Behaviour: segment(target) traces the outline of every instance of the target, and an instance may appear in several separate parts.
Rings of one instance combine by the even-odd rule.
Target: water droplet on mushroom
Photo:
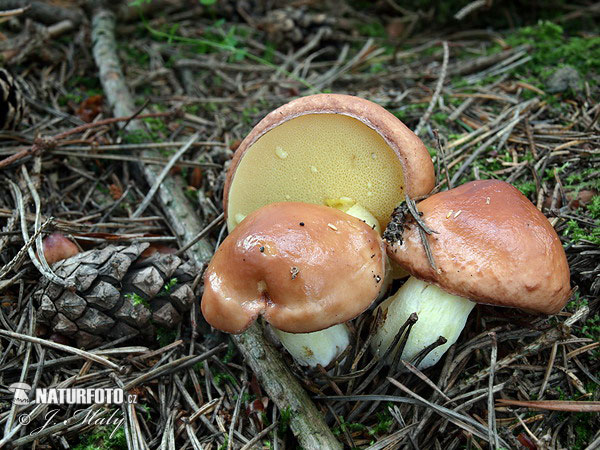
[[[367,197],[369,197],[373,196],[373,192],[370,191],[366,193]]]
[[[292,199],[291,198],[291,196],[289,195],[285,195],[285,199],[288,200]]]
[[[318,169],[314,166],[310,166],[310,169],[312,173],[317,173],[318,171]]]
[[[281,159],[286,159],[288,155],[288,154],[281,146],[277,146],[275,150],[276,155]]]
[[[242,222],[246,216],[244,214],[238,213],[236,214],[235,215],[235,220],[237,223],[238,224]]]
[[[370,180],[367,184],[367,186],[370,190],[373,186],[372,181],[371,183]]]
[[[377,157],[376,153],[371,153],[371,157],[374,161],[375,159],[376,161]]]

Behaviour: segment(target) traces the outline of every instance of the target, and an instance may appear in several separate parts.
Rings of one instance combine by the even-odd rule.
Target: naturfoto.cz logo
[[[14,393],[13,399],[13,403],[19,405],[27,405],[32,403],[39,404],[71,405],[86,404],[119,404],[128,403],[133,404],[137,403],[137,394],[126,394],[121,388],[39,388],[35,389],[35,396],[30,396],[33,387],[25,383],[14,383],[9,386],[9,390]]]

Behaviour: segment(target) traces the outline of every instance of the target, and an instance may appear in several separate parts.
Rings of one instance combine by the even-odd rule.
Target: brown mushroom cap
[[[348,197],[366,207],[385,228],[393,209],[404,199],[404,189],[412,198],[430,193],[435,181],[433,164],[426,148],[419,138],[391,113],[375,103],[354,96],[335,94],[318,94],[293,100],[272,112],[259,122],[239,146],[229,168],[224,189],[224,208],[230,232],[241,218],[260,207],[273,202],[296,201],[326,205],[329,199]]]
[[[46,261],[51,265],[57,262],[71,257],[79,253],[79,249],[77,245],[60,233],[56,232],[47,236],[43,241],[43,250]]]
[[[504,182],[493,180],[472,181],[456,188],[436,194],[419,203],[417,209],[423,213],[423,219],[428,226],[439,233],[428,236],[433,257],[438,268],[438,274],[431,268],[422,245],[417,227],[413,222],[403,233],[403,244],[396,243],[387,246],[389,256],[418,278],[437,285],[446,291],[477,302],[520,308],[532,311],[550,314],[560,311],[570,295],[570,275],[565,253],[558,236],[546,217],[524,196],[514,187]]]
[[[242,333],[261,313],[275,328],[294,333],[304,333],[318,331],[352,319],[368,308],[378,295],[384,274],[384,245],[377,232],[360,220],[333,208],[310,204],[286,202],[267,205],[247,216],[223,242],[215,254],[204,275],[204,293],[202,299],[202,313],[209,324],[218,329],[232,333]]]

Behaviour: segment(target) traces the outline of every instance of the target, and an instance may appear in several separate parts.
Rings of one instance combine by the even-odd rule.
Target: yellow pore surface
[[[392,211],[404,198],[403,192],[404,180],[401,164],[396,155],[379,134],[358,120],[347,116],[336,114],[307,114],[287,121],[264,134],[247,150],[237,168],[230,188],[228,208],[228,227],[230,232],[249,213],[267,204],[285,201],[296,201],[333,206],[337,203],[345,203],[346,209],[356,202],[364,207],[374,215],[384,229],[387,225]]]

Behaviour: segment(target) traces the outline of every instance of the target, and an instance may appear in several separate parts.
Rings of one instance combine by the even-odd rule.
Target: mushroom
[[[224,188],[224,210],[230,232],[251,212],[265,205],[276,202],[296,201],[331,206],[352,214],[372,216],[382,227],[386,227],[393,210],[403,200],[405,191],[413,198],[426,194],[432,190],[435,181],[433,165],[426,148],[419,138],[393,115],[378,105],[354,96],[334,94],[318,94],[293,100],[267,115],[240,144],[231,162]]]
[[[47,236],[43,241],[43,250],[45,259],[50,265],[54,263],[73,256],[79,253],[79,249],[77,245],[60,233],[56,232]]]
[[[204,291],[201,305],[202,313],[209,324],[223,331],[236,334],[244,332],[261,315],[275,330],[282,343],[300,364],[315,367],[318,363],[325,367],[346,348],[349,342],[349,331],[344,323],[356,317],[369,307],[379,293],[385,268],[385,249],[379,234],[369,225],[341,211],[324,206],[297,202],[272,203],[250,213],[229,235],[219,247],[204,274]]]
[[[432,268],[426,255],[417,226],[413,221],[396,225],[405,231],[397,242],[387,242],[388,256],[405,268],[412,276],[395,294],[380,305],[384,322],[377,332],[372,344],[375,353],[384,354],[411,313],[416,312],[419,319],[410,331],[401,356],[403,360],[410,360],[436,341],[440,335],[447,339],[446,343],[433,349],[419,364],[420,369],[432,366],[457,339],[475,302],[518,308],[538,313],[553,314],[561,310],[570,296],[570,275],[565,253],[558,236],[546,217],[524,196],[514,187],[504,182],[493,180],[482,180],[468,183],[456,188],[433,195],[417,205],[424,221],[436,234],[429,235],[428,240],[437,271]]]

